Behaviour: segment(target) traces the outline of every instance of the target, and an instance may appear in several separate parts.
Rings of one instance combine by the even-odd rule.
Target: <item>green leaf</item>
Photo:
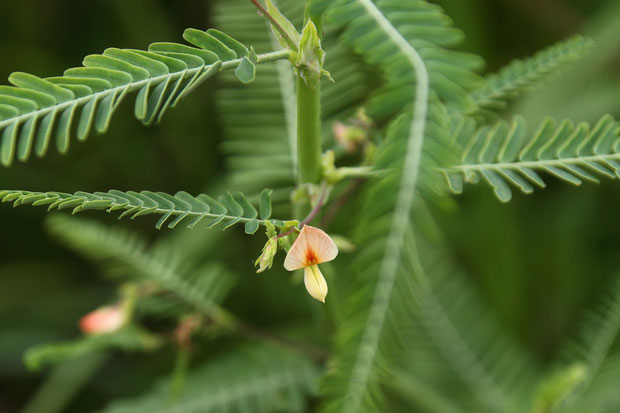
[[[293,50],[297,50],[301,37],[294,26],[280,11],[273,3],[271,0],[266,0],[267,10],[280,27],[278,29],[272,25],[272,30],[274,35],[278,40],[282,47]],[[279,30],[283,30],[284,34]]]
[[[116,91],[115,93],[106,95],[99,104],[95,115],[94,122],[95,130],[99,133],[104,133],[108,129],[111,119],[113,112],[114,99],[116,96]]]
[[[43,119],[39,125],[36,138],[35,149],[37,156],[43,156],[47,151],[48,146],[51,139],[52,133],[53,128],[57,113],[57,109],[52,112],[48,113]]]
[[[270,218],[272,212],[271,207],[271,196],[274,190],[269,189],[265,189],[261,192],[260,199],[260,205],[259,203],[260,211],[260,218],[266,220]]]
[[[190,43],[205,50],[209,50],[216,54],[220,60],[224,61],[236,59],[238,57],[236,52],[217,39],[217,38],[206,32],[195,29],[189,28],[184,31],[183,37]]]
[[[524,119],[517,116],[512,122],[498,121],[493,128],[482,127],[476,133],[472,133],[473,120],[455,117],[455,132],[453,140],[462,150],[459,164],[438,168],[441,172],[448,176],[449,182],[458,184],[449,186],[452,192],[460,194],[462,187],[458,182],[478,183],[480,176],[493,187],[497,196],[501,201],[506,202],[511,199],[511,186],[527,194],[534,191],[532,184],[544,189],[545,183],[538,173],[545,172],[574,185],[581,185],[584,180],[597,183],[600,177],[615,179],[620,172],[620,122],[614,120],[610,115],[605,115],[593,127],[584,122],[576,125],[568,119],[558,123],[549,117],[544,120],[530,139],[526,139],[527,131]]]
[[[47,205],[50,209],[72,209],[74,213],[89,210],[123,211],[119,218],[130,215],[132,219],[144,215],[156,214],[161,216],[156,228],[161,228],[168,219],[177,218],[169,226],[174,227],[182,221],[189,221],[188,227],[193,227],[204,220],[209,228],[218,224],[218,228],[226,229],[237,223],[250,224],[245,228],[256,231],[256,225],[266,225],[266,218],[257,219],[258,213],[256,209],[241,192],[233,194],[227,193],[219,198],[219,202],[203,194],[194,197],[184,192],[180,192],[173,196],[162,192],[155,193],[150,191],[134,192],[122,192],[114,190],[94,193],[78,192],[74,194],[67,194],[56,192],[0,191],[0,202],[13,202],[15,206],[32,204],[37,205]],[[263,205],[263,210],[271,208],[267,205]],[[261,199],[263,204],[269,200]]]
[[[101,134],[108,130],[114,112],[129,93],[138,92],[134,110],[137,118],[147,125],[161,120],[166,111],[205,80],[221,70],[242,68],[236,70],[242,80],[247,82],[253,80],[256,65],[260,62],[289,58],[289,52],[271,53],[266,59],[259,59],[240,42],[219,31],[204,32],[193,29],[187,29],[184,36],[199,47],[192,47],[184,44],[160,42],[149,45],[149,51],[113,48],[108,48],[100,55],[90,55],[84,58],[82,67],[66,69],[64,75],[43,79],[30,74],[18,72],[11,75],[9,81],[16,87],[0,86],[0,162],[6,166],[11,165],[16,154],[21,161],[27,160],[33,147],[39,157],[46,154],[52,140],[59,151],[64,154],[70,146],[70,132],[76,122],[78,140],[85,141],[92,129]]]
[[[260,81],[256,81],[242,88],[238,88],[238,81],[231,72],[222,73],[222,82],[216,93],[215,101],[221,120],[223,141],[221,149],[226,156],[227,168],[230,172],[229,187],[239,188],[251,198],[257,197],[265,186],[275,188],[272,196],[275,203],[289,200],[289,195],[295,183],[296,175],[295,84],[294,74],[288,61],[281,61],[274,64],[261,65]],[[322,44],[329,56],[325,67],[339,80],[335,83],[325,82],[322,86],[322,119],[327,124],[349,117],[370,92],[371,84],[365,76],[362,62],[340,40],[340,27],[326,24]],[[252,44],[256,50],[267,50],[273,47],[274,41],[269,24],[251,7],[247,7],[247,0],[229,0],[214,3],[213,18],[217,26],[245,44]],[[301,27],[304,15],[304,3],[296,0],[278,0],[278,8],[296,25]]]
[[[131,82],[136,82],[143,81],[149,78],[150,76],[149,72],[145,69],[115,58],[105,55],[89,55],[84,58],[83,63],[84,67],[93,67],[113,70],[125,73],[131,76]]]
[[[11,106],[17,110],[18,114],[25,114],[34,111],[38,108],[37,104],[33,101],[29,99],[20,98],[8,95],[0,95],[0,105]]]
[[[243,57],[240,64],[235,70],[235,74],[240,81],[245,84],[250,83],[255,79],[256,67],[254,63],[252,63],[248,57]]]
[[[56,140],[58,152],[63,154],[67,152],[69,147],[70,133],[71,127],[77,107],[77,103],[75,103],[69,107],[70,108],[65,109],[60,117],[57,127],[56,132]]]
[[[213,262],[200,266],[170,260],[170,247],[166,248],[162,251],[146,248],[147,242],[135,234],[119,228],[113,228],[94,221],[58,215],[46,219],[46,226],[51,235],[59,239],[68,247],[80,254],[100,264],[104,273],[114,278],[120,278],[147,283],[168,295],[159,294],[148,301],[148,312],[150,314],[176,319],[180,313],[199,312],[205,316],[225,323],[228,316],[220,305],[237,280],[223,268]],[[46,202],[43,198],[38,202]]]
[[[498,72],[486,76],[484,84],[472,92],[475,106],[468,113],[478,117],[495,118],[496,112],[505,108],[508,102],[527,92],[553,75],[558,73],[565,67],[581,59],[593,48],[593,41],[578,35],[568,40],[559,43],[537,53],[533,57],[522,60],[516,60]]]
[[[102,55],[111,57],[147,71],[149,76],[147,77],[155,77],[164,76],[170,73],[170,71],[167,65],[161,61],[152,57],[158,55],[144,55],[131,50],[126,50],[115,48],[107,48]]]
[[[616,278],[609,287],[603,297],[581,322],[581,328],[577,337],[570,340],[562,360],[567,370],[572,366],[580,366],[582,370],[580,380],[572,382],[573,386],[569,388],[570,392],[566,392],[560,406],[564,410],[576,411],[599,406],[612,405],[613,401],[617,400],[617,394],[613,389],[616,382],[613,377],[618,374],[617,356],[618,352],[615,344],[620,334],[620,283]]]
[[[73,341],[67,342],[51,343],[38,345],[27,349],[24,355],[24,360],[27,367],[32,370],[39,370],[48,365],[58,364],[63,361],[85,355],[85,354],[99,352],[105,350],[114,349],[122,350],[128,352],[151,351],[157,348],[160,344],[160,340],[145,330],[140,329],[136,327],[126,327],[116,332],[105,334],[87,336]]]
[[[253,219],[248,222],[245,225],[244,229],[246,234],[251,234],[249,235],[256,233],[260,225],[258,220],[254,219]]]
[[[557,411],[558,407],[583,383],[587,373],[586,366],[580,363],[575,363],[554,373],[541,383],[535,398],[533,412],[538,413]]]
[[[17,122],[14,122],[5,129],[2,135],[2,144],[0,148],[0,160],[3,165],[7,166],[11,164],[13,159],[13,156],[15,149],[18,131]]]
[[[27,73],[20,72],[16,72],[10,75],[9,80],[12,84],[18,87],[32,90],[47,94],[60,104],[74,99],[74,94],[70,91],[38,77]]]
[[[26,161],[29,157],[34,143],[35,133],[36,131],[35,124],[38,120],[37,117],[32,117],[28,119],[22,127],[20,134],[18,147],[18,156],[21,161]]]
[[[485,64],[479,56],[448,49],[461,43],[464,37],[463,33],[451,24],[451,20],[437,4],[424,1],[411,1],[385,0],[374,2],[363,0],[340,0],[331,4],[327,16],[327,20],[344,26],[342,40],[354,48],[369,64],[380,67],[382,74],[382,86],[376,90],[366,107],[370,116],[384,120],[397,114],[413,101],[415,93],[416,78],[410,67],[410,55],[401,47],[408,44],[417,49],[427,68],[431,89],[444,103],[463,110],[473,107],[474,103],[469,92],[483,85],[482,77],[474,73]],[[377,16],[384,18],[380,24]],[[399,37],[399,41],[395,41],[394,37]]]
[[[202,65],[206,65],[214,63],[219,60],[218,55],[212,51],[188,46],[183,44],[164,42],[157,43],[154,43],[149,46],[149,52],[157,52],[186,54],[200,58],[203,62]]]
[[[232,50],[234,51],[239,58],[247,56],[250,52],[246,46],[240,42],[228,35],[216,29],[211,28],[207,30],[207,34],[215,38]]]
[[[131,399],[113,402],[103,413],[135,413],[149,411],[159,411],[163,405],[176,412],[199,412],[203,413],[232,412],[262,413],[272,411],[303,411],[306,407],[307,399],[314,391],[313,383],[318,374],[316,367],[302,356],[262,345],[249,348],[240,348],[231,350],[217,358],[192,370],[187,378],[182,397],[172,403],[170,399],[170,377],[162,381],[151,391],[141,396]]]
[[[405,332],[405,342],[412,343],[405,351],[409,353],[410,362],[403,366],[399,359],[399,366],[419,380],[430,374],[429,365],[441,363],[434,367],[447,379],[459,377],[448,396],[452,399],[461,393],[470,400],[465,411],[522,412],[531,409],[531,397],[540,376],[540,369],[534,359],[516,344],[503,324],[490,310],[486,300],[468,282],[468,275],[463,273],[449,254],[445,242],[430,242],[420,235],[409,232],[407,237],[402,270],[406,281],[400,284],[416,304],[403,309],[415,319],[411,329]],[[421,367],[417,370],[412,368],[424,347],[429,347],[437,352],[430,353],[427,368]]]
[[[18,98],[34,101],[38,108],[42,108],[50,106],[56,104],[56,99],[48,94],[47,93],[39,92],[35,90],[11,87],[9,86],[0,85],[0,95],[6,96],[10,96]],[[49,79],[47,80],[53,81]]]

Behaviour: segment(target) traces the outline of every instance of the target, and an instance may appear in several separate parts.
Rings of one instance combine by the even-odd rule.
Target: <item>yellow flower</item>
[[[304,282],[307,290],[312,297],[324,303],[328,291],[327,284],[317,264],[319,264],[333,260],[338,255],[338,248],[332,239],[322,230],[308,225],[304,225],[299,235],[288,252],[284,264],[285,270],[292,271],[303,268],[304,270]]]

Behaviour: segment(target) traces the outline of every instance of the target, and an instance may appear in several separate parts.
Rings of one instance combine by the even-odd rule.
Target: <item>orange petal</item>
[[[291,271],[312,265],[330,261],[334,259],[338,253],[338,249],[333,241],[323,230],[307,225],[305,225],[302,229],[300,234],[293,244],[286,257],[284,264],[285,269]]]

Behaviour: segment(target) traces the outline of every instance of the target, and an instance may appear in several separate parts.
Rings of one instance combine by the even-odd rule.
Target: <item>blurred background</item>
[[[498,202],[487,187],[472,188],[459,198],[456,209],[442,214],[440,221],[461,261],[514,337],[542,363],[550,362],[565,339],[575,334],[583,309],[590,307],[620,273],[620,214],[620,187],[616,181],[576,188],[549,179],[549,188],[529,196],[517,194],[507,206]],[[108,189],[200,192],[217,182],[226,169],[218,144],[222,138],[213,106],[213,92],[219,86],[217,77],[188,97],[159,124],[145,129],[133,116],[130,99],[118,111],[107,134],[76,144],[65,157],[51,151],[46,157],[0,170],[0,188],[42,191],[103,191]],[[620,119],[620,3],[615,0],[437,0],[468,37],[463,49],[483,55],[491,72],[517,57],[524,57],[573,34],[584,33],[597,41],[591,56],[510,107],[509,113],[523,113],[533,124],[545,115],[593,121],[606,112]],[[35,208],[13,209],[4,204],[0,208],[0,386],[0,412],[14,412],[26,407],[46,379],[46,373],[28,372],[21,359],[25,349],[41,342],[72,339],[80,334],[76,323],[82,315],[113,298],[117,286],[101,277],[98,268],[53,241],[44,228],[45,211]],[[112,46],[144,49],[154,41],[179,41],[185,27],[210,28],[210,0],[92,0],[0,1],[0,16],[4,16],[0,31],[0,78],[5,80],[12,71],[26,71],[41,76],[60,75],[67,67],[78,66],[84,56]],[[150,356],[120,356],[107,360],[63,411],[81,412],[99,408],[112,398],[135,395],[150,386],[154,377],[169,372],[172,361],[164,351]],[[121,223],[97,213],[92,215],[108,225],[128,225],[153,240],[160,236],[149,219]],[[274,314],[257,314],[254,321],[273,319]],[[235,294],[251,294],[254,284]],[[248,273],[246,261],[238,266]],[[225,247],[220,253],[231,255]],[[251,313],[251,308],[237,309]]]

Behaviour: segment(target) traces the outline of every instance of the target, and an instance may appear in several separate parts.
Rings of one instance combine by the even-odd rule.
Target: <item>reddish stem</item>
[[[280,234],[274,237],[276,239],[284,237],[296,231],[300,231],[297,228],[293,227],[293,228],[286,232]]]
[[[323,182],[321,188],[321,192],[317,203],[307,216],[300,222],[299,228],[294,227],[288,231],[284,233],[277,235],[276,238],[281,238],[286,236],[296,231],[300,231],[303,226],[307,224],[313,220],[318,213],[322,207],[325,201],[326,195],[327,197],[328,188],[325,182]]]
[[[297,50],[297,46],[291,38],[289,37],[284,29],[266,9],[256,0],[250,0],[258,9],[276,28],[281,34],[286,41],[292,46],[293,50]]]
[[[325,182],[323,182],[321,188],[321,192],[318,201],[314,207],[306,217],[300,224],[300,229],[305,225],[313,220],[320,210],[324,204],[327,193],[327,186]]]

